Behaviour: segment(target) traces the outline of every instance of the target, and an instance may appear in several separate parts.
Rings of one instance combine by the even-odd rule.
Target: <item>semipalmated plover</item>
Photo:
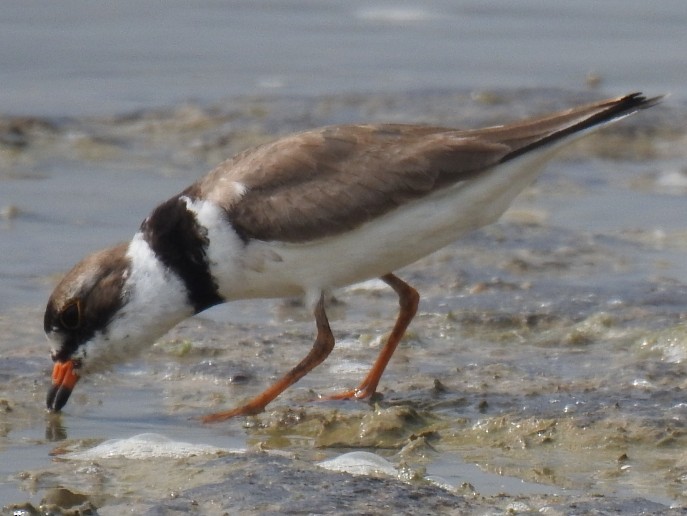
[[[582,135],[657,103],[659,99],[632,94],[506,125],[470,130],[399,124],[331,126],[299,133],[241,152],[180,193],[158,206],[144,221],[131,241],[90,255],[74,267],[56,287],[47,304],[43,326],[52,344],[53,384],[46,400],[49,410],[60,411],[80,376],[128,359],[183,320],[217,304],[244,298],[276,298],[303,294],[314,315],[317,330],[314,344],[307,356],[266,391],[235,409],[205,416],[206,422],[262,412],[267,404],[328,357],[335,343],[325,310],[325,292],[378,276],[398,294],[400,311],[393,328],[376,361],[358,387],[332,398],[366,398],[373,394],[394,351],[418,308],[418,292],[393,272],[447,245],[467,232],[496,221],[518,193],[531,183],[558,148]]]

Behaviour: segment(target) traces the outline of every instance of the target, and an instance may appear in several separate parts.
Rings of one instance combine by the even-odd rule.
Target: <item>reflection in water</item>
[[[61,414],[56,414],[50,413],[46,419],[45,436],[46,440],[50,442],[59,442],[67,439],[67,431],[62,422],[62,418]]]

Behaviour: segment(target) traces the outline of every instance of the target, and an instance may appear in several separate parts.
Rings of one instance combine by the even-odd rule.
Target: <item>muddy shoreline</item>
[[[83,382],[63,415],[49,418],[43,409],[50,364],[41,328],[42,304],[56,278],[79,257],[100,245],[128,237],[149,208],[238,150],[288,132],[326,124],[359,121],[423,122],[468,127],[500,122],[590,99],[599,94],[538,90],[482,92],[435,91],[393,95],[357,95],[314,98],[239,98],[211,105],[189,104],[113,117],[61,119],[7,118],[0,120],[0,181],[7,186],[0,221],[13,267],[2,278],[7,295],[0,306],[0,462],[0,501],[25,515],[42,505],[60,515],[91,507],[97,514],[186,512],[195,513],[484,513],[611,514],[619,512],[683,513],[687,498],[686,416],[687,300],[684,258],[687,247],[687,219],[674,215],[686,205],[684,105],[671,105],[636,116],[564,152],[500,221],[399,272],[422,296],[420,311],[382,380],[375,402],[316,402],[317,396],[356,386],[373,359],[397,309],[394,294],[373,281],[336,292],[329,313],[338,345],[328,360],[257,416],[204,428],[194,417],[231,406],[259,391],[309,350],[313,333],[312,321],[298,300],[237,302],[184,322],[131,363]],[[113,438],[126,439],[145,433],[163,434],[176,441],[204,443],[245,453],[137,460],[105,457],[78,464],[67,456]],[[355,451],[369,451],[389,462],[398,474],[353,475],[324,469],[316,464]]]

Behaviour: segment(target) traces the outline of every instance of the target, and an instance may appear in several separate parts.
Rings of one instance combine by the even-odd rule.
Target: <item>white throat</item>
[[[131,261],[130,274],[125,280],[124,290],[128,300],[120,316],[130,321],[120,326],[126,333],[148,334],[154,341],[177,323],[193,314],[193,310],[188,301],[186,289],[180,278],[162,263],[139,231],[133,238],[128,248],[127,255]],[[131,324],[138,325],[139,332],[131,332]],[[110,334],[113,339],[118,337],[113,334],[114,326]]]
[[[96,334],[84,347],[83,353],[89,357],[83,364],[89,369],[102,369],[111,364],[128,360],[146,347],[151,345],[180,321],[192,315],[193,310],[188,301],[185,287],[180,279],[171,271],[162,264],[143,237],[140,232],[134,236],[127,251],[127,256],[131,261],[129,272],[125,277],[122,293],[124,303],[109,323],[104,332]],[[94,361],[94,355],[99,356]]]

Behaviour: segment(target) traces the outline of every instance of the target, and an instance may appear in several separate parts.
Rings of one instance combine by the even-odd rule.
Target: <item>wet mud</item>
[[[599,514],[681,514],[687,505],[686,402],[687,314],[687,217],[684,106],[671,106],[645,112],[567,149],[501,220],[397,273],[421,292],[420,310],[384,375],[377,396],[370,401],[322,401],[320,397],[357,386],[374,359],[395,317],[397,298],[382,282],[372,281],[335,292],[328,309],[337,345],[328,360],[270,405],[265,413],[216,425],[201,425],[198,416],[229,408],[257,393],[306,354],[312,343],[315,324],[298,299],[236,302],[186,321],[130,363],[81,383],[61,416],[43,412],[51,365],[41,327],[42,300],[70,260],[35,252],[32,276],[18,262],[14,276],[4,280],[15,302],[4,301],[0,315],[0,501],[15,514],[225,513],[474,514],[494,513]],[[115,206],[132,190],[160,182],[185,184],[238,150],[289,132],[323,124],[359,121],[422,122],[470,127],[512,119],[589,99],[589,94],[545,91],[495,91],[477,95],[459,92],[317,98],[243,98],[212,106],[186,105],[117,117],[51,120],[10,118],[0,121],[0,182],[30,184],[72,181],[63,169],[89,169],[89,177],[100,174]],[[25,189],[2,199],[1,232],[20,243],[62,230],[77,257],[99,242],[84,220],[71,212],[50,223],[30,201]],[[111,438],[127,439],[146,433],[219,448],[210,454],[192,452],[173,457],[152,453],[144,459],[122,456],[73,457]],[[364,471],[321,465],[354,452],[369,452],[380,460]],[[107,232],[137,225],[118,210]],[[68,200],[70,189],[53,189]],[[354,465],[368,464],[356,455]],[[114,187],[123,176],[127,186]]]

